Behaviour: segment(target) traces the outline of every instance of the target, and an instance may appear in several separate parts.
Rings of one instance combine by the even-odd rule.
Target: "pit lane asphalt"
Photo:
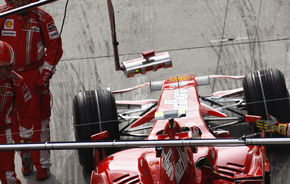
[[[109,20],[105,1],[83,0],[81,1],[70,1],[64,28],[62,35],[64,54],[51,83],[51,92],[53,96],[53,103],[51,127],[51,141],[75,141],[72,119],[72,98],[80,90],[90,90],[110,87],[114,90],[133,86],[140,83],[161,79],[178,74],[191,73],[197,75],[219,74],[242,75],[257,69],[278,68],[284,73],[289,89],[290,83],[290,43],[289,0],[258,1],[242,0],[237,1],[233,0],[157,0],[113,0],[115,11],[118,41],[120,42],[119,49],[121,61],[140,57],[140,52],[152,49],[158,51],[169,51],[173,61],[173,68],[149,73],[128,79],[120,72],[114,71],[110,33]],[[58,150],[51,152],[52,158],[51,176],[47,181],[39,182],[34,181],[35,174],[24,178],[20,175],[19,156],[16,157],[17,169],[18,176],[24,184],[44,183],[55,184],[74,184],[89,183],[90,173],[84,172],[78,162],[77,152],[73,150]],[[273,168],[276,176],[272,183],[286,183],[290,176],[289,154],[282,153]],[[213,90],[217,90],[240,87],[242,82],[226,80],[216,80],[211,86],[200,88],[200,94],[207,94]],[[59,29],[63,17],[65,1],[58,1],[44,7],[54,18]],[[158,93],[150,94],[148,89],[142,89],[115,98],[120,99],[144,99],[151,97],[158,98]]]

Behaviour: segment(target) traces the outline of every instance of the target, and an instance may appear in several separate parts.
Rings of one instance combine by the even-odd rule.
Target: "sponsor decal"
[[[27,86],[23,86],[22,89],[24,96],[24,98],[25,102],[29,100],[30,98],[31,100],[31,95],[29,89],[28,90]]]
[[[174,162],[174,161],[170,160],[172,159],[172,154],[174,154],[174,153],[171,148],[166,152],[164,150],[163,155],[163,157],[164,169],[166,173],[171,182],[175,178],[175,183],[179,184],[183,176],[184,175],[189,162],[188,158],[187,157],[186,149],[184,148],[177,147],[176,150],[178,152],[174,152],[178,155],[178,159]],[[175,165],[175,177],[174,175],[173,166],[173,161],[174,163]]]
[[[32,24],[33,23],[27,22],[23,25],[22,30],[24,31],[28,31],[39,32],[40,30],[41,29],[37,26]]]
[[[47,28],[48,32],[52,31],[57,29],[54,23],[55,22],[51,22],[47,24]]]
[[[6,87],[2,86],[0,86],[0,94],[4,94],[6,90]]]
[[[54,39],[59,38],[59,34],[57,30],[53,30],[55,31],[49,32],[49,36],[50,40]]]
[[[191,75],[185,75],[183,76],[179,76],[173,77],[168,79],[167,81],[172,82],[176,82],[190,80],[194,79],[195,78]]]
[[[173,173],[173,165],[171,161],[172,150],[170,148],[166,154],[164,150],[163,155],[164,170],[165,170],[167,175],[170,180],[171,181],[172,181],[174,176]]]
[[[179,183],[186,170],[187,166],[189,162],[187,158],[187,157],[186,153],[185,148],[183,148],[177,147],[177,151],[179,156],[179,158],[176,163],[176,173],[175,180],[176,178],[176,183]]]
[[[5,23],[4,24],[4,29],[14,29],[14,20],[12,19],[6,19]]]
[[[180,88],[182,89],[178,89],[174,90],[174,99],[172,100],[164,100],[164,104],[169,105],[173,105],[173,109],[177,110],[180,109],[185,109],[186,112],[188,112],[188,104],[189,94],[188,89]]]
[[[2,36],[11,36],[15,37],[16,35],[16,31],[2,31]]]
[[[30,30],[35,32],[39,32],[41,30],[36,26],[32,26],[30,29]]]

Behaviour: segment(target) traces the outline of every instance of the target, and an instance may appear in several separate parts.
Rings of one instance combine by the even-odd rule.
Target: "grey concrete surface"
[[[285,75],[288,87],[290,86],[290,76],[289,72],[290,66],[290,4],[289,0],[254,1],[250,0],[134,0],[113,0],[115,11],[118,41],[120,42],[119,49],[121,61],[139,57],[141,52],[152,49],[159,52],[168,51],[173,61],[173,68],[138,76],[128,79],[120,72],[114,71],[108,14],[105,0],[87,0],[77,1],[69,0],[66,20],[62,34],[64,54],[60,62],[57,66],[57,71],[52,79],[51,90],[53,97],[53,105],[51,121],[51,141],[75,141],[72,119],[72,99],[79,90],[87,90],[110,87],[115,90],[154,80],[158,80],[178,74],[189,73],[197,75],[219,74],[242,75],[258,69],[273,68],[279,68]],[[36,182],[33,175],[25,178],[21,176],[19,164],[16,172],[24,184],[42,183],[57,184],[72,184],[89,183],[90,174],[83,171],[78,162],[77,152],[73,150],[51,151],[52,158],[51,177],[43,182]],[[61,0],[43,7],[53,15],[58,28],[60,28],[64,13],[65,0]],[[242,83],[226,80],[217,80],[209,87],[200,89],[200,93],[207,93],[216,90],[239,87]],[[148,90],[138,90],[128,95],[117,96],[117,99],[143,99],[153,96],[158,99],[158,94],[148,94]],[[273,183],[285,183],[290,175],[288,157],[285,157],[283,168],[281,172],[276,168],[277,177],[284,177],[284,179]],[[15,162],[20,163],[18,155]]]

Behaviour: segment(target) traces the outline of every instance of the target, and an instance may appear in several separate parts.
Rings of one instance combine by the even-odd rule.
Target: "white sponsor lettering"
[[[35,32],[39,32],[41,30],[36,26],[32,26],[30,29],[30,30]]]
[[[56,27],[53,21],[49,23],[45,26],[47,26],[47,30],[50,31],[56,30]]]
[[[185,150],[186,149],[182,148],[177,147],[178,155],[179,153],[179,158],[176,163],[176,173],[175,180],[176,178],[176,183],[179,183],[183,176],[187,167],[189,161],[188,161]]]
[[[11,36],[15,37],[16,35],[16,31],[4,31],[3,29],[2,34],[2,36]]]
[[[166,100],[165,99],[164,104],[171,104],[173,105],[173,109],[177,110],[180,109],[185,109],[187,113],[188,109],[188,95],[189,97],[188,90],[186,89],[181,88],[179,89],[174,90],[174,100]]]
[[[55,31],[49,32],[49,36],[50,40],[54,39],[59,38],[59,34],[57,30],[53,30]]]
[[[171,159],[172,151],[170,148],[166,154],[164,150],[162,153],[163,153],[163,158],[164,168],[168,177],[170,180],[171,182],[173,179],[173,167],[170,157]]]

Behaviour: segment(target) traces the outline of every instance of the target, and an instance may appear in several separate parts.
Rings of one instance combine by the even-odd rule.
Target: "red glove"
[[[40,87],[45,86],[49,80],[50,79],[51,79],[52,74],[51,70],[45,69],[43,69],[39,79],[37,81],[37,86]]]

